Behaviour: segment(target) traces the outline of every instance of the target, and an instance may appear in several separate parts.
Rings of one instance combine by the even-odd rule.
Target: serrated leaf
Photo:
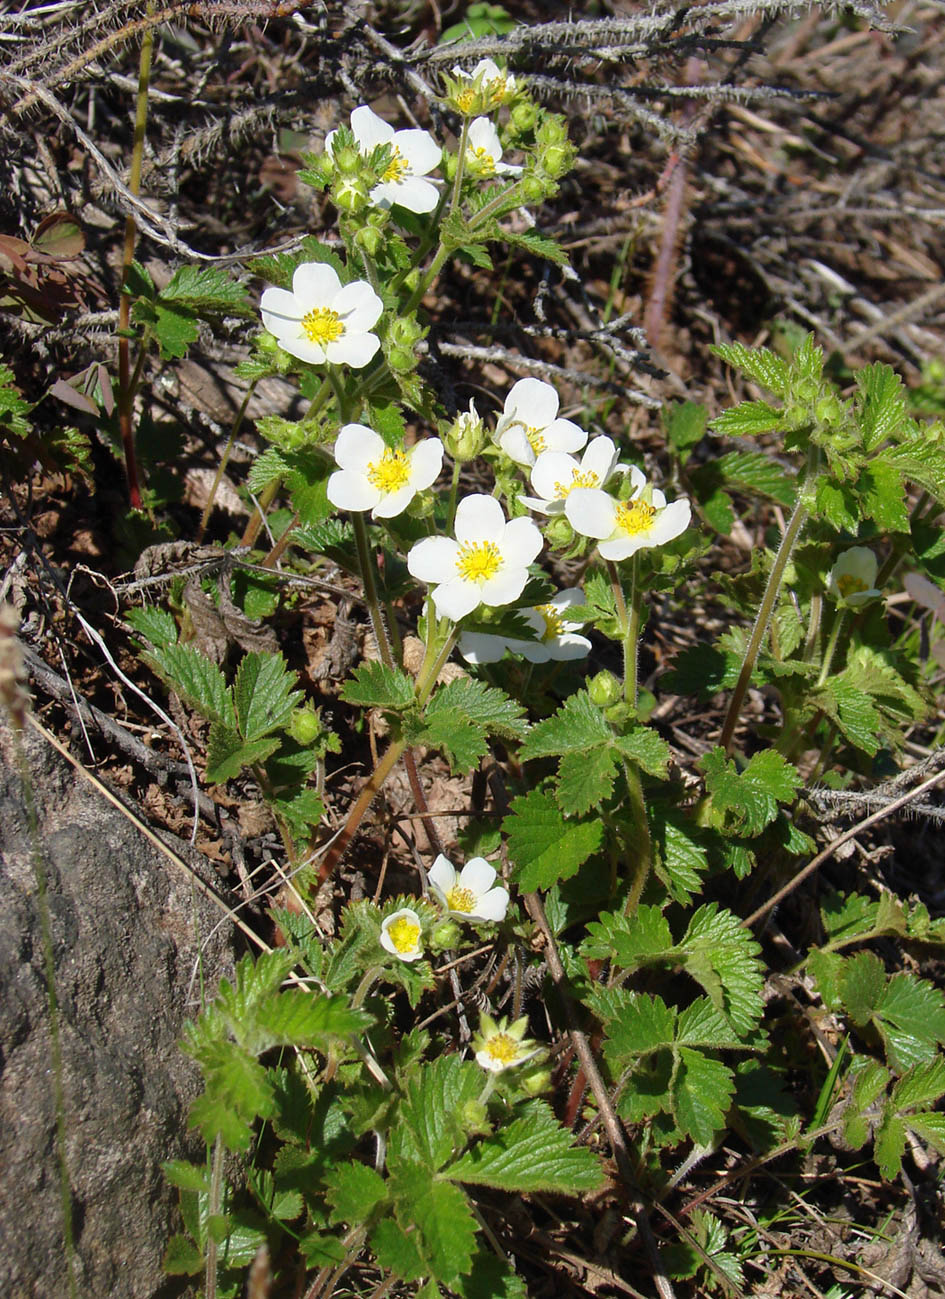
[[[754,1028],[763,1013],[762,989],[764,980],[764,971],[758,956],[760,949],[756,941],[733,914],[712,903],[699,908],[692,917],[686,933],[677,945],[685,969],[702,986],[717,1009],[723,1012],[740,1034],[746,1034]]]
[[[569,259],[566,253],[556,240],[533,229],[512,230],[502,226],[499,237],[505,243],[514,247],[521,247],[536,256],[560,266],[569,266]]]
[[[270,446],[257,456],[250,467],[246,480],[249,491],[257,495],[273,482],[282,481],[291,471],[291,465],[278,447]]]
[[[900,1072],[914,1065],[925,1063],[934,1058],[937,1045],[945,1042],[945,1000],[941,991],[928,982],[903,972],[892,976],[874,1013],[874,1019],[884,1040],[890,1065]]]
[[[876,955],[870,952],[861,952],[846,961],[842,971],[839,987],[844,1006],[854,1023],[862,1026],[870,1020],[885,991],[886,985],[886,976],[883,964]]]
[[[403,414],[397,405],[393,403],[369,405],[366,423],[380,435],[387,446],[393,448],[403,447],[406,431],[406,424]]]
[[[222,671],[208,658],[188,645],[173,644],[163,647],[157,647],[144,655],[145,660],[165,680],[166,684],[207,719],[235,729],[236,722],[231,695]]]
[[[516,884],[525,892],[548,889],[557,883],[574,875],[582,864],[600,848],[603,837],[603,826],[599,818],[586,822],[566,822],[550,795],[532,789],[527,795],[512,800],[510,815],[503,820],[503,832],[507,835],[508,850]]]
[[[903,1120],[887,1112],[876,1134],[874,1145],[874,1157],[881,1174],[885,1179],[891,1181],[901,1173],[902,1158],[906,1145],[906,1126]]]
[[[233,688],[233,694],[240,730],[246,740],[253,741],[287,725],[292,714],[303,698],[302,692],[294,688],[297,683],[296,673],[289,671],[281,653],[250,652],[245,655],[239,666]]]
[[[168,610],[154,606],[145,606],[140,608],[129,610],[126,615],[126,620],[138,635],[142,636],[158,649],[165,649],[177,643],[178,635],[176,620]]]
[[[784,400],[789,394],[791,386],[791,371],[789,366],[777,353],[765,348],[757,348],[751,349],[739,343],[717,344],[711,350],[724,361]]]
[[[236,314],[249,315],[253,313],[245,288],[231,277],[226,271],[212,267],[184,266],[177,269],[168,284],[159,293],[158,300],[183,304],[203,314]]]
[[[172,1185],[182,1189],[196,1191],[210,1191],[210,1179],[206,1166],[196,1165],[184,1160],[167,1160],[162,1165],[162,1170],[167,1181]]]
[[[812,704],[823,711],[849,743],[858,749],[872,756],[879,750],[879,740],[880,718],[868,694],[859,686],[852,684],[841,676],[827,678],[822,688],[811,696]]]
[[[814,333],[807,333],[795,351],[793,361],[794,369],[800,377],[819,381],[822,377],[824,359],[822,350],[816,343]]]
[[[407,674],[396,668],[390,668],[376,661],[361,665],[344,684],[341,691],[341,698],[346,702],[366,707],[378,707],[391,710],[403,709],[414,702],[414,682]]]
[[[441,709],[425,724],[417,720],[409,719],[405,729],[405,737],[410,745],[423,744],[440,750],[446,755],[452,772],[468,774],[488,752],[488,744],[485,729],[469,721],[460,708],[448,709]]]
[[[443,1056],[422,1065],[417,1074],[407,1081],[404,1095],[398,1107],[398,1122],[390,1141],[391,1157],[417,1162],[432,1173],[440,1169],[464,1143],[466,1138],[461,1121],[461,1110],[466,1101],[474,1099],[481,1089],[481,1076],[477,1067],[470,1062],[463,1062],[456,1056]]]
[[[676,1043],[683,1045],[712,1049],[744,1049],[744,1044],[725,1017],[707,998],[698,998],[679,1013],[676,1028]]]
[[[254,1132],[245,1118],[219,1097],[207,1093],[193,1101],[189,1114],[188,1125],[199,1129],[206,1143],[210,1145],[214,1144],[218,1136],[227,1149],[237,1151],[249,1151]]]
[[[664,428],[669,444],[678,454],[687,452],[705,437],[708,411],[704,405],[687,400],[682,402],[675,402],[665,405],[661,414]]]
[[[701,889],[701,874],[709,867],[706,850],[701,841],[702,833],[684,814],[657,804],[649,808],[651,837],[655,852],[654,871],[673,899],[684,904]]]
[[[452,1287],[462,1299],[528,1299],[523,1279],[514,1272],[505,1261],[494,1254],[479,1249],[474,1256],[470,1273],[456,1280]]]
[[[673,951],[675,947],[668,922],[658,906],[640,905],[632,917],[619,913],[602,912],[597,920],[587,923],[587,936],[581,944],[582,955],[589,959],[613,960],[620,969],[631,971]]]
[[[932,1061],[913,1067],[895,1083],[890,1095],[890,1103],[897,1112],[937,1102],[945,1093],[945,1059],[937,1055]]]
[[[612,990],[606,996],[603,990],[596,990],[588,1000],[590,1006],[604,1022],[606,1033],[603,1049],[605,1056],[618,1073],[627,1062],[673,1046],[676,1034],[676,1011],[656,995]]]
[[[205,776],[210,784],[219,784],[237,777],[244,768],[265,762],[279,747],[280,737],[270,736],[247,742],[234,730],[217,722],[212,722],[208,737]]]
[[[816,481],[812,513],[817,517],[825,518],[837,531],[847,531],[855,533],[858,529],[860,509],[857,497],[852,487],[848,484],[839,484],[822,474]]]
[[[290,798],[271,799],[273,809],[286,823],[292,836],[297,840],[310,836],[312,830],[320,824],[325,810],[324,802],[314,789],[301,789]]]
[[[469,1184],[488,1186],[495,1189],[523,1192],[543,1192],[578,1195],[600,1189],[604,1182],[602,1171],[595,1155],[585,1147],[574,1147],[572,1134],[558,1123],[549,1106],[542,1100],[529,1101],[518,1110],[520,1116],[471,1149],[444,1171],[444,1176]]]
[[[612,743],[614,734],[599,708],[591,701],[587,690],[580,690],[571,695],[553,716],[540,722],[532,728],[520,749],[520,760],[574,753],[582,753],[599,745]]]
[[[469,721],[505,738],[520,738],[525,735],[528,726],[523,719],[525,709],[503,691],[476,680],[459,678],[440,687],[435,691],[425,708],[425,716],[429,719],[441,711],[460,710]]]
[[[203,1253],[194,1242],[187,1237],[176,1233],[168,1241],[162,1261],[163,1270],[171,1275],[195,1275],[204,1270],[205,1264]]]
[[[345,1259],[347,1251],[341,1241],[330,1233],[315,1229],[302,1236],[299,1240],[299,1251],[309,1267],[327,1267],[337,1265]]]
[[[906,415],[906,393],[900,377],[886,364],[877,362],[866,366],[856,374],[856,381],[860,396],[859,409],[859,420],[866,451],[871,451],[888,439],[896,437]]]
[[[394,1196],[397,1216],[403,1226],[416,1225],[420,1239],[420,1250],[427,1264],[427,1269],[436,1280],[448,1285],[458,1277],[470,1270],[475,1247],[476,1225],[466,1198],[461,1189],[447,1181],[433,1180],[424,1168],[408,1164],[392,1169],[391,1190]]]
[[[725,1114],[735,1089],[733,1071],[717,1060],[688,1047],[679,1047],[678,1052],[678,1063],[672,1089],[673,1101],[673,1116],[680,1129],[700,1145],[709,1147],[715,1134],[726,1126]]]
[[[758,835],[778,815],[779,803],[792,803],[801,780],[797,770],[774,749],[763,750],[753,756],[743,770],[739,771],[720,746],[705,755],[697,764],[705,773],[706,787],[712,799],[712,811],[724,817],[726,822],[736,834],[751,837]]]
[[[666,742],[653,728],[645,726],[636,726],[616,739],[616,746],[622,755],[639,766],[642,770],[655,777],[665,778],[671,754],[669,746]]]
[[[557,800],[561,810],[565,815],[582,814],[595,807],[599,807],[612,793],[617,769],[617,758],[612,749],[599,747],[583,753],[571,753],[563,755],[559,764],[557,792]]]
[[[149,310],[152,317],[150,324],[153,334],[159,345],[162,359],[178,359],[185,356],[190,345],[197,340],[199,333],[196,314],[184,304],[166,304],[157,300]]]
[[[723,412],[711,421],[711,426],[714,432],[721,436],[738,437],[754,436],[780,428],[783,418],[783,412],[763,401],[745,401]]]
[[[796,496],[795,477],[767,455],[756,451],[733,451],[719,457],[714,466],[724,479],[726,485],[757,493],[775,500],[786,506],[793,506]]]
[[[419,1241],[416,1233],[407,1234],[398,1222],[391,1218],[380,1221],[372,1232],[370,1243],[381,1267],[407,1282],[416,1282],[426,1275],[427,1269],[419,1250]]]
[[[680,694],[694,694],[707,701],[720,691],[732,689],[737,681],[741,665],[741,658],[736,654],[708,645],[697,645],[682,651],[673,658],[669,671],[660,678],[660,687],[663,691]]]
[[[254,1014],[255,1023],[241,1025],[245,1041],[251,1037],[251,1048],[258,1054],[275,1046],[324,1047],[333,1038],[342,1038],[369,1027],[374,1018],[365,1011],[351,1007],[344,996],[333,996],[290,987],[273,993],[258,1003]]]
[[[246,267],[253,275],[284,289],[291,289],[295,269],[304,262],[319,262],[332,266],[343,285],[348,279],[348,273],[343,261],[333,249],[312,236],[305,236],[298,250],[290,253],[270,254],[250,259]]]
[[[884,451],[883,458],[886,463],[898,469],[909,480],[930,493],[939,504],[945,504],[945,442],[939,437],[928,437],[924,429],[916,425],[913,435],[897,445]]]
[[[886,532],[910,532],[910,522],[906,495],[900,469],[877,458],[862,469],[857,485],[861,510],[864,516],[873,520],[879,529]]]
[[[329,1222],[353,1225],[365,1222],[371,1215],[376,1206],[386,1199],[388,1191],[386,1182],[377,1171],[356,1160],[330,1167],[325,1176],[325,1194],[331,1209]]]

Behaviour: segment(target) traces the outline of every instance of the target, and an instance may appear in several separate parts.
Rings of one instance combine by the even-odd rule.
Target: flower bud
[[[421,282],[421,272],[419,268],[414,268],[404,277],[403,284],[404,288],[408,293],[412,294],[419,289]]]
[[[459,414],[444,434],[444,444],[448,453],[455,462],[462,464],[475,459],[480,453],[486,441],[485,427],[475,408],[475,403],[471,399],[468,411]]]
[[[833,393],[819,399],[815,406],[815,417],[820,424],[834,424],[839,423],[843,415],[843,407],[839,399]]]
[[[463,1130],[470,1135],[488,1135],[492,1130],[492,1126],[489,1121],[487,1108],[479,1099],[470,1099],[465,1102],[460,1112]]]
[[[394,345],[387,348],[385,354],[389,368],[396,373],[408,373],[417,367],[417,358],[411,348],[402,347]]]
[[[431,517],[435,509],[436,497],[431,489],[416,493],[408,506],[406,512],[411,518],[420,519]]]
[[[566,121],[563,116],[558,114],[546,113],[541,122],[536,133],[537,142],[541,145],[555,145],[568,143],[568,133]]]
[[[593,677],[588,684],[588,692],[593,703],[600,708],[608,708],[616,704],[621,700],[623,691],[620,681],[613,673],[607,670],[602,670]]]
[[[545,535],[553,549],[563,549],[573,545],[575,538],[574,530],[564,514],[550,517],[545,529]]]
[[[332,198],[339,209],[353,214],[363,211],[368,203],[368,189],[360,177],[338,177],[332,188]]]
[[[365,251],[370,257],[375,258],[383,242],[383,237],[380,231],[368,224],[360,229],[355,236],[355,242],[357,246]]]
[[[511,123],[516,131],[523,134],[533,129],[538,121],[540,115],[538,107],[530,99],[524,98],[517,101],[512,107],[510,115]]]
[[[335,170],[342,176],[355,176],[360,172],[363,166],[363,160],[357,145],[349,146],[335,144],[333,149],[332,158]]]
[[[389,341],[395,346],[406,348],[413,348],[428,332],[419,322],[414,312],[408,315],[395,317],[389,328],[388,335]]]
[[[552,1081],[551,1071],[545,1067],[541,1067],[531,1070],[518,1080],[518,1084],[529,1096],[536,1097],[546,1092],[550,1089]]]
[[[627,703],[620,701],[605,709],[604,714],[606,720],[615,725],[621,725],[631,719],[633,710]]]
[[[556,179],[566,174],[572,167],[575,151],[570,145],[550,145],[540,154],[540,162],[549,176]]]
[[[429,947],[435,951],[447,951],[457,947],[461,936],[460,926],[453,920],[445,919],[435,926],[429,938]]]
[[[557,190],[557,185],[550,179],[532,172],[523,176],[519,183],[524,200],[529,203],[536,204],[554,196]]]
[[[322,726],[319,716],[313,707],[309,706],[298,707],[292,714],[287,729],[291,737],[299,744],[303,746],[308,746],[314,743],[322,731]]]

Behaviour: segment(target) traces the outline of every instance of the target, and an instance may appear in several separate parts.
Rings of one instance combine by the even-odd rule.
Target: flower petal
[[[633,490],[631,498],[632,500],[646,484],[646,477],[637,466],[633,465],[629,467],[630,480]]]
[[[583,636],[569,632],[565,632],[555,638],[553,644],[549,645],[550,657],[558,661],[567,661],[585,657],[590,651],[592,647],[590,640]]]
[[[403,512],[411,502],[417,492],[409,482],[404,487],[383,494],[372,512],[372,518],[394,518]]]
[[[516,648],[520,643],[499,635],[471,631],[462,633],[459,640],[459,652],[466,661],[475,665],[492,663],[500,661],[507,649],[518,652]]]
[[[613,499],[602,489],[577,488],[569,494],[565,503],[565,513],[573,528],[582,535],[599,539],[610,537],[614,531],[616,520],[616,507]]]
[[[410,466],[410,482],[415,492],[425,490],[433,484],[441,471],[443,456],[443,445],[439,437],[425,438],[408,451]]]
[[[510,459],[517,464],[525,467],[533,465],[536,460],[535,452],[528,440],[525,430],[520,424],[513,424],[498,434],[497,440],[500,447]]]
[[[467,148],[471,150],[482,150],[489,158],[498,159],[502,157],[502,149],[497,130],[491,120],[486,117],[478,117],[471,122],[469,127]]]
[[[511,603],[521,595],[528,579],[528,573],[526,567],[503,567],[495,576],[481,583],[479,598],[481,602],[493,607]]]
[[[422,215],[433,210],[439,201],[439,192],[433,183],[418,177],[406,176],[402,181],[381,183],[370,192],[371,201],[379,206],[389,206],[395,203],[412,212]]]
[[[381,456],[386,446],[380,435],[367,426],[357,423],[344,425],[337,436],[333,452],[336,462],[341,469],[365,472],[370,463]]]
[[[341,287],[341,282],[335,270],[327,264],[318,262],[300,264],[294,272],[292,286],[293,293],[297,300],[299,318],[311,309],[329,305]]]
[[[424,175],[439,165],[442,154],[441,148],[428,131],[421,129],[408,129],[395,132],[393,142],[408,164],[410,173],[417,178]]]
[[[568,452],[580,450],[587,443],[588,433],[572,421],[565,419],[555,419],[543,429],[543,436],[547,450]]]
[[[559,406],[559,398],[557,392],[550,384],[532,377],[518,380],[509,392],[504,405],[504,414],[521,418],[529,427],[544,428],[555,420]]]
[[[648,545],[653,546],[664,544],[679,536],[688,527],[691,516],[691,507],[688,499],[684,497],[674,501],[659,512],[648,535]]]
[[[359,512],[371,509],[377,505],[382,494],[361,473],[347,470],[340,470],[331,474],[326,485],[326,492],[328,499],[335,508],[348,511]]]
[[[455,519],[455,537],[460,544],[487,540],[498,541],[506,524],[505,516],[501,506],[495,498],[484,494],[473,494],[462,499],[457,507]]]
[[[459,546],[452,538],[436,536],[425,538],[415,544],[408,553],[407,560],[408,570],[412,576],[427,583],[433,584],[451,581],[457,577],[456,562]]]
[[[582,457],[580,469],[584,472],[592,472],[597,474],[600,486],[604,486],[613,473],[617,462],[618,452],[614,442],[609,437],[599,436],[590,441]]]
[[[323,364],[327,361],[325,348],[303,336],[296,336],[295,338],[287,337],[279,340],[283,349],[300,360],[313,364]]]
[[[509,903],[509,893],[505,888],[497,886],[478,899],[473,913],[470,913],[472,918],[496,922],[500,922],[505,919]]]
[[[361,105],[353,110],[350,116],[350,123],[361,153],[370,154],[377,145],[390,143],[394,140],[395,132],[393,127],[366,105]]]
[[[580,472],[581,467],[576,458],[562,451],[549,449],[540,454],[532,467],[530,476],[532,484],[541,497],[551,501],[564,499],[564,493],[558,490],[558,485],[566,487],[572,483],[574,475]]]
[[[565,588],[556,593],[549,602],[556,610],[561,611],[573,606],[584,604],[586,599],[584,592],[578,588]]]
[[[433,602],[438,615],[457,622],[477,608],[481,601],[481,592],[476,584],[458,578],[438,586],[431,593]]]
[[[542,548],[543,537],[536,525],[529,518],[519,517],[506,524],[502,534],[498,541],[499,549],[506,564],[515,566],[526,567],[536,559]]]
[[[477,896],[486,892],[492,887],[497,875],[495,868],[480,856],[471,859],[464,865],[460,873],[458,882],[459,888],[471,890]]]
[[[430,885],[439,888],[444,894],[449,892],[455,885],[457,873],[453,865],[443,854],[439,854],[428,872],[428,881]]]
[[[632,536],[619,536],[611,540],[600,540],[598,546],[598,551],[602,558],[616,562],[629,558],[640,550],[648,547],[650,543],[642,533]]]
[[[362,333],[371,329],[379,318],[383,309],[383,304],[380,298],[366,281],[358,280],[341,287],[330,302],[331,308],[341,316],[344,322],[346,332],[355,333]]]
[[[298,335],[299,323],[304,313],[300,310],[294,295],[289,291],[271,286],[264,291],[260,300],[260,309],[264,328],[281,340],[285,336],[294,337]]]
[[[326,344],[325,353],[330,363],[348,365],[359,370],[367,365],[378,351],[380,343],[376,335],[369,333],[355,333],[350,335],[344,335],[336,341]]]

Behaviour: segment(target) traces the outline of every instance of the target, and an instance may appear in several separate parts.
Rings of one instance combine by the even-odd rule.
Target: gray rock
[[[203,1157],[203,1147],[186,1128],[187,1107],[200,1088],[198,1071],[177,1045],[183,1020],[198,1013],[201,977],[210,995],[233,964],[232,928],[182,873],[29,727],[23,735],[33,782],[47,882],[63,1062],[68,1167],[72,1190],[78,1294],[84,1299],[166,1299],[183,1288],[161,1272],[161,1259],[168,1237],[179,1228],[176,1192],[165,1183],[160,1166],[168,1158]],[[0,1243],[0,1293],[7,1299],[68,1299],[56,1138],[48,1000],[36,880],[28,819],[11,734],[0,727]],[[182,857],[195,861],[185,844],[175,844]]]

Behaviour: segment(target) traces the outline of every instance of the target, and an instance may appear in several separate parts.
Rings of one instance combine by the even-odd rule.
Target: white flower
[[[403,961],[412,962],[421,958],[423,954],[422,939],[422,924],[416,912],[408,907],[397,911],[384,919],[381,925],[380,943],[383,948]]]
[[[483,103],[483,107],[496,107],[511,99],[516,88],[516,81],[515,77],[499,68],[493,60],[487,58],[479,61],[471,73],[456,64],[452,70],[453,76],[467,83],[455,92],[451,100],[459,111],[467,113],[474,111],[473,107],[478,97]]]
[[[370,331],[381,315],[384,304],[369,284],[363,281],[353,281],[343,286],[335,270],[327,264],[313,262],[300,264],[294,272],[291,291],[271,286],[262,295],[260,307],[264,327],[275,336],[283,349],[299,359],[314,364],[342,364],[362,369],[374,357],[380,345],[378,338]]]
[[[382,208],[388,208],[395,203],[415,213],[427,213],[435,208],[439,200],[439,192],[432,182],[423,178],[441,162],[441,150],[428,131],[420,129],[396,130],[364,104],[351,112],[350,124],[361,154],[368,157],[378,145],[390,145],[392,156],[381,181],[370,193],[371,201]],[[335,133],[331,131],[325,141],[325,151],[330,154]]]
[[[474,1036],[472,1044],[477,1063],[487,1071],[497,1073],[518,1065],[536,1056],[541,1050],[534,1041],[524,1038],[528,1018],[523,1017],[510,1024],[505,1017],[497,1023],[487,1013],[482,1013],[479,1032]]]
[[[471,173],[484,178],[490,178],[497,175],[517,175],[521,173],[522,167],[501,162],[503,151],[496,128],[490,119],[485,117],[477,117],[469,125],[465,158],[467,167]]]
[[[836,562],[827,577],[827,592],[840,603],[852,609],[881,596],[881,592],[874,585],[878,569],[877,559],[870,548],[854,546],[848,549]]]
[[[681,498],[667,505],[664,494],[656,488],[649,488],[641,471],[635,467],[630,467],[630,478],[634,490],[628,501],[617,501],[602,489],[576,488],[569,493],[565,501],[565,514],[577,533],[599,539],[598,551],[605,560],[619,561],[629,557],[641,549],[662,545],[680,535],[690,523],[691,511],[688,499]]]
[[[428,537],[415,544],[408,554],[407,563],[411,575],[434,586],[431,595],[437,614],[457,622],[482,603],[492,606],[506,605],[518,598],[527,583],[528,567],[543,547],[541,533],[530,519],[518,518],[507,523],[500,504],[491,496],[475,494],[462,499],[457,508],[455,522],[455,540],[447,537]]]
[[[328,478],[327,497],[336,508],[351,511],[372,510],[373,518],[391,518],[401,513],[417,493],[431,486],[438,476],[442,465],[443,447],[439,438],[426,439],[405,450],[397,450],[387,446],[379,434],[363,424],[349,424],[340,429],[333,452],[340,469]]]
[[[503,414],[497,422],[495,440],[503,451],[518,464],[529,467],[535,464],[537,456],[545,451],[572,452],[582,449],[587,441],[587,433],[570,420],[557,418],[559,399],[556,391],[551,385],[534,378],[525,378],[515,383],[506,398]]]
[[[531,480],[539,498],[523,496],[518,499],[530,509],[546,514],[559,514],[564,511],[566,498],[575,488],[602,488],[617,469],[618,450],[610,437],[597,437],[590,442],[580,460],[562,451],[547,450],[540,453],[531,469]]]
[[[570,660],[583,657],[591,650],[591,643],[585,636],[574,634],[581,624],[569,622],[562,615],[569,606],[584,603],[585,597],[579,589],[569,589],[557,593],[549,603],[520,611],[522,617],[535,631],[537,639],[523,640],[486,632],[464,631],[459,639],[459,651],[466,661],[475,664],[486,664],[499,661],[507,650],[534,663],[540,663],[552,660]]]
[[[429,885],[439,901],[453,915],[466,919],[499,922],[505,918],[509,900],[509,892],[502,886],[493,887],[497,872],[483,857],[476,857],[467,862],[459,874],[446,856],[439,854],[429,873]]]

